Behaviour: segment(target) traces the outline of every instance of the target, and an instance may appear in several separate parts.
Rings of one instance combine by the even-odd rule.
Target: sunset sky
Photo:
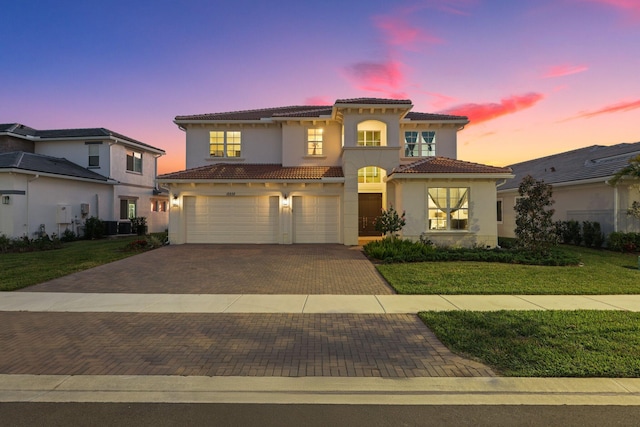
[[[167,155],[160,160],[160,174],[185,169],[185,136],[173,122],[174,116],[304,104],[333,104],[337,98],[372,97],[412,99],[415,111],[467,115],[472,121],[458,136],[458,159],[500,166],[589,145],[640,141],[640,0],[327,0],[320,2],[297,0],[219,0],[35,1],[23,0],[3,4],[3,22],[0,26],[0,82],[0,123],[21,123],[38,129],[104,127],[166,150]]]

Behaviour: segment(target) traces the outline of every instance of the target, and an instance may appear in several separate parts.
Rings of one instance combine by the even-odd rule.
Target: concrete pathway
[[[574,310],[578,309],[640,311],[640,295],[414,295],[315,295],[207,294],[142,294],[47,292],[13,292],[0,294],[0,311],[57,312],[123,312],[146,313],[285,313],[328,314],[332,313],[349,314],[414,314],[421,311],[471,310],[476,311],[517,310]]]
[[[0,375],[0,402],[123,402],[218,403],[325,404],[424,405],[612,405],[620,406],[640,406],[640,379],[572,378],[397,378],[274,377],[209,377],[187,376],[91,376],[41,375]]]

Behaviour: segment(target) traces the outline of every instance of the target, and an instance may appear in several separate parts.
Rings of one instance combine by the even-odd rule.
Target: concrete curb
[[[438,405],[616,405],[621,406],[640,405],[640,379],[586,378],[407,378],[400,379],[325,377],[194,377],[172,376],[92,376],[38,375],[0,375],[0,402],[89,402],[212,403],[307,404]]]

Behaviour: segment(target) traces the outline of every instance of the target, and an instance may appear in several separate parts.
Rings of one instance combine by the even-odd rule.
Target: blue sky
[[[18,122],[37,128],[106,127],[168,151],[160,162],[160,173],[184,169],[184,135],[171,121],[179,115],[303,104],[333,103],[337,98],[366,97],[409,98],[415,103],[414,111],[465,114],[473,121],[459,135],[458,158],[498,166],[588,145],[639,141],[640,99],[640,3],[636,0],[506,0],[326,1],[319,3],[296,1],[113,1],[20,1],[3,6],[4,20],[0,32],[4,54],[0,60],[0,78],[3,84],[0,123]]]

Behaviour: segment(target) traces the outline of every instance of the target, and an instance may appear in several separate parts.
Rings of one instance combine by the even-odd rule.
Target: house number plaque
[[[234,196],[237,194],[234,192],[227,192],[226,195],[229,196]]]

